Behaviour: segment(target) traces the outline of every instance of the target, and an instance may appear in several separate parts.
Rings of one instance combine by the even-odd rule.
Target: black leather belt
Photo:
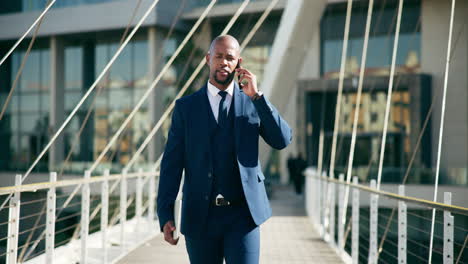
[[[213,205],[220,207],[227,206],[237,206],[246,204],[246,203],[245,199],[232,200],[228,200],[224,198],[217,198],[213,201]]]

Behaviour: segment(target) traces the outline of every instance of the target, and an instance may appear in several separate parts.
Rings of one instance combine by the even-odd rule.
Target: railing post
[[[345,186],[341,183],[338,188],[338,220],[338,245],[340,252],[343,252],[344,248],[344,232],[345,222],[346,216],[343,216],[344,212],[344,206],[348,206],[344,204]],[[339,179],[342,183],[344,180],[344,174],[341,173],[339,176]]]
[[[320,230],[320,181],[316,172],[316,170],[312,177],[309,177],[313,185],[313,188],[311,188],[311,193],[310,191],[307,195],[314,197],[314,206],[313,210],[315,226],[316,226],[317,230]]]
[[[136,230],[138,234],[142,231],[141,226],[142,211],[143,189],[142,178],[143,170],[141,167],[138,171],[138,176],[136,182],[136,220],[137,226]]]
[[[315,172],[313,169],[308,169],[307,171],[312,173],[312,175],[311,176],[308,172],[304,174],[305,180],[305,186],[304,190],[305,200],[306,213],[307,215],[313,223],[312,224],[316,227],[314,228],[318,229],[317,213],[316,213],[318,210],[316,202],[317,202],[317,187],[318,181],[316,177]]]
[[[329,210],[330,214],[329,221],[330,221],[329,226],[330,243],[333,245],[335,245],[335,214],[336,196],[335,189],[335,183],[331,182],[329,184],[330,193],[330,197]]]
[[[54,262],[55,235],[56,207],[56,187],[52,187],[48,190],[47,197],[47,202],[46,225],[46,255],[45,264],[53,264]],[[50,172],[50,182],[54,184],[57,180],[57,172]]]
[[[369,230],[370,234],[369,243],[369,264],[377,264],[377,238],[378,216],[378,195],[376,194],[370,194],[370,226]],[[376,182],[375,180],[371,180],[370,188],[375,189],[376,187]]]
[[[101,211],[101,233],[102,237],[101,238],[103,259],[102,257],[103,264],[106,264],[108,260],[108,251],[107,242],[108,220],[109,198],[109,183],[107,177],[109,177],[110,173],[109,169],[104,170],[104,175],[105,179],[102,181],[101,188],[101,202],[102,206]]]
[[[444,246],[443,255],[444,255],[443,259],[444,259],[443,263],[446,264],[452,264],[454,259],[453,256],[453,250],[454,228],[454,218],[449,211],[444,211]],[[451,193],[449,192],[444,192],[444,203],[447,205],[451,205]]]
[[[151,229],[153,228],[153,224],[155,216],[155,183],[156,185],[155,178],[156,176],[153,174],[149,176],[148,193],[148,219],[149,225]]]
[[[314,224],[313,221],[314,220],[312,216],[310,214],[310,208],[311,210],[310,203],[310,199],[311,201],[309,194],[308,196],[308,191],[310,184],[308,179],[306,175],[304,178],[303,194],[304,196],[304,207],[306,215],[312,217],[312,224]]]
[[[127,215],[126,210],[127,212],[127,171],[124,170],[121,175],[120,190],[120,238],[121,246],[124,250],[125,246],[125,228]]]
[[[305,203],[306,215],[311,219],[313,223],[312,224],[316,225],[316,221],[315,216],[311,213],[315,211],[315,197],[312,193],[312,192],[315,188],[315,184],[314,180],[316,179],[309,177],[306,173],[304,176],[305,187],[304,188],[304,199]]]
[[[398,263],[401,264],[406,264],[407,260],[407,207],[405,202],[399,200],[398,205]],[[400,185],[399,188],[399,195],[404,196],[405,194],[405,190],[404,185]]]
[[[322,196],[322,212],[323,210],[322,217],[322,229],[323,231],[322,236],[324,239],[327,233],[327,230],[329,222],[328,206],[327,204],[328,200],[327,196],[329,195],[327,194],[328,188],[328,182],[324,179],[328,177],[327,176],[325,172],[321,172],[322,182],[322,191],[323,189]]]
[[[7,249],[6,262],[8,264],[17,264],[18,238],[19,228],[20,204],[20,200],[21,192],[17,190],[11,198],[9,204],[9,215],[8,222],[9,220],[8,229]],[[18,173],[15,178],[15,186],[20,188],[22,181],[22,176]]]
[[[320,177],[321,172],[317,171],[316,172],[316,191],[315,195],[316,199],[316,220],[320,235],[322,235],[323,231],[322,218],[322,213],[321,190],[321,186],[322,182]]]
[[[90,191],[89,182],[86,181],[90,179],[90,171],[85,171],[84,177],[85,181],[82,186],[82,190],[81,213],[81,259],[80,263],[85,264],[87,263],[88,256],[87,243],[89,231],[89,225],[90,195]]]
[[[353,188],[352,207],[352,263],[356,264],[359,263],[359,210],[360,212],[359,189],[357,188]],[[353,179],[353,184],[357,185],[358,183],[358,177],[354,176]]]

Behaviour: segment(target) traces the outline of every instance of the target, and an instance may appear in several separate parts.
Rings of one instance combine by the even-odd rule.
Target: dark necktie
[[[218,93],[222,98],[219,105],[218,116],[218,124],[222,127],[225,123],[227,119],[227,109],[226,98],[227,92],[225,91],[221,91]]]

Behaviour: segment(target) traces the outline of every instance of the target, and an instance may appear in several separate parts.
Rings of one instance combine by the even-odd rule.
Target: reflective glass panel
[[[148,80],[148,48],[147,41],[137,41],[133,44],[134,56],[134,69],[133,87],[138,88],[145,88],[149,86],[152,80]]]
[[[132,101],[133,91],[128,89],[114,89],[109,92],[109,99],[111,103],[109,105],[111,110],[121,110],[126,109],[128,110],[133,108],[132,103]]]
[[[19,132],[19,114],[17,113],[15,114],[11,114],[10,117],[10,125],[11,131],[12,133],[16,133]]]
[[[10,112],[15,113],[19,111],[20,109],[20,96],[18,95],[13,94],[10,100],[8,107],[9,111],[12,111]]]
[[[81,47],[66,47],[65,52],[65,90],[80,90],[82,87],[82,77],[83,66],[82,61],[83,51]]]
[[[21,91],[39,91],[41,87],[40,78],[40,51],[36,50],[32,50],[27,58],[23,71],[21,75]],[[24,53],[21,57],[23,60]],[[13,74],[16,75],[16,72]]]
[[[50,54],[49,50],[41,50],[40,53],[40,84],[39,89],[46,92],[50,91],[50,79],[51,75],[50,70]]]
[[[79,91],[70,91],[66,93],[65,100],[65,109],[70,111],[74,109],[82,97],[82,93]]]
[[[40,110],[39,103],[40,98],[39,94],[35,93],[31,94],[27,93],[29,94],[22,94],[21,97],[21,112],[28,111],[32,111],[36,112]]]
[[[20,128],[22,132],[34,132],[39,129],[42,125],[42,122],[45,120],[41,120],[41,115],[39,114],[22,114],[20,120]]]
[[[129,87],[132,79],[131,76],[132,73],[131,69],[132,65],[131,56],[131,51],[132,51],[131,47],[127,46],[120,54],[115,61],[112,66],[110,70],[110,82],[109,87],[112,89]],[[110,45],[110,53],[112,57],[115,54],[119,46],[118,42]]]
[[[40,95],[41,103],[40,101],[41,107],[40,105],[41,111],[48,111],[50,108],[50,94],[48,93],[43,93]]]
[[[97,77],[101,73],[105,66],[108,62],[109,58],[108,52],[108,48],[107,44],[98,44],[97,46],[96,44],[95,57],[95,76]],[[107,86],[108,74],[106,74],[101,79],[98,84],[98,86]]]

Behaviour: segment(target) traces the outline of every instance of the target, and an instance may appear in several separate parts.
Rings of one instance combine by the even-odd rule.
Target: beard
[[[228,76],[223,80],[218,79],[217,76],[217,72],[219,71],[215,71],[212,77],[218,84],[225,85],[230,84],[234,78],[235,74],[235,71],[232,72],[228,74]]]

